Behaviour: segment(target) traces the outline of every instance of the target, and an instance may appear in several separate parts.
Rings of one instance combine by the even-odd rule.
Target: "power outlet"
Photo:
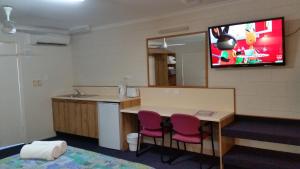
[[[38,87],[42,87],[43,83],[42,84],[42,80],[37,80],[37,83]]]
[[[32,83],[33,87],[38,87],[38,80],[33,80]]]
[[[32,83],[33,87],[41,87],[43,85],[42,80],[33,80]]]

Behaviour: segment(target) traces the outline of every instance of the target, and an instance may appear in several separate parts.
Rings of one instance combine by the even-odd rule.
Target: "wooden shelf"
[[[239,146],[235,146],[228,152],[227,152],[223,158],[225,167],[225,169],[233,168],[238,169],[292,169],[299,169],[300,167],[300,154],[296,154],[267,150],[254,148]]]
[[[300,146],[300,133],[299,135],[300,127],[300,120],[288,120],[284,119],[264,118],[258,117],[240,116],[236,116],[235,121],[222,129],[222,135],[225,136],[237,138],[256,140],[263,141],[279,143],[294,145]]]

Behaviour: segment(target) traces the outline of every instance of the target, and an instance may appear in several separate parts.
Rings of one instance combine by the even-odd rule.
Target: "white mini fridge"
[[[121,149],[120,132],[120,120],[119,103],[99,102],[98,105],[98,112],[99,140],[99,145],[102,147],[119,150]]]

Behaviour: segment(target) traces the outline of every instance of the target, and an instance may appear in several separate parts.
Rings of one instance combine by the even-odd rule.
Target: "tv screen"
[[[276,18],[240,23],[209,27],[208,29],[209,35],[209,39],[211,66],[212,68],[225,67],[257,66],[276,65],[285,65],[284,46],[284,17],[280,18]]]

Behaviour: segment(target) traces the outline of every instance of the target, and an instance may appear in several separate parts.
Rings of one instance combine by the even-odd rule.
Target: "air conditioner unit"
[[[70,44],[70,36],[66,35],[50,34],[46,34],[48,35],[30,35],[30,44],[33,45],[50,45],[61,46],[65,46],[69,44]]]

